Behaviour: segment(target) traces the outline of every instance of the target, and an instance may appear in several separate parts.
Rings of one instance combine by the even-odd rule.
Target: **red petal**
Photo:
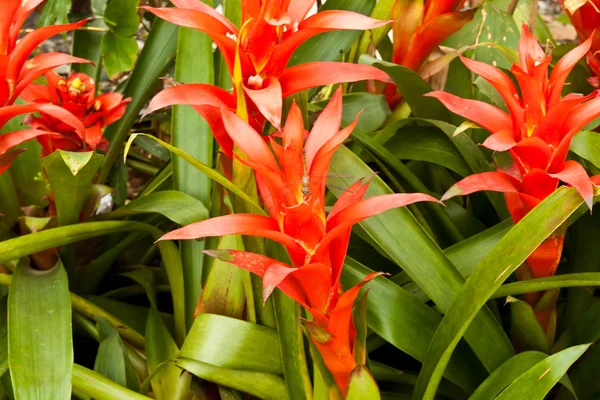
[[[25,130],[23,131],[12,132],[0,135],[0,155],[6,154],[9,150],[18,145],[34,138],[45,135],[50,135],[54,137],[60,137],[61,135],[57,133],[39,130]]]
[[[327,218],[328,221],[341,211],[354,204],[360,201],[364,196],[369,186],[370,180],[363,184],[361,178],[343,192],[333,206]]]
[[[570,72],[575,66],[581,58],[583,58],[590,49],[593,37],[591,35],[586,41],[567,53],[557,62],[552,71],[550,78],[550,91],[548,99],[548,104],[550,107],[559,102],[564,84]]]
[[[286,123],[283,131],[282,152],[279,159],[285,178],[285,182],[296,182],[296,185],[302,185],[301,179],[304,174],[305,161],[303,157],[304,131],[304,126],[302,113],[299,107],[294,102],[287,117]]]
[[[303,289],[310,307],[324,315],[327,311],[327,306],[337,294],[332,291],[332,271],[329,265],[322,263],[311,263],[296,269],[292,276]]]
[[[442,202],[458,195],[468,195],[475,192],[482,191],[513,192],[515,193],[519,191],[521,184],[514,178],[502,172],[485,172],[472,175],[465,178],[454,185],[446,192],[442,198]]]
[[[299,22],[305,19],[308,13],[316,2],[316,0],[291,0],[288,9],[288,14],[291,20],[292,24],[295,22]]]
[[[16,11],[12,20],[12,26],[10,29],[10,37],[9,42],[12,46],[17,42],[20,31],[25,21],[32,11],[36,9],[44,0],[30,0],[26,1],[21,1],[21,5]],[[6,13],[6,8],[3,12]],[[16,0],[15,3],[19,3]],[[10,10],[8,13],[10,14]]]
[[[580,131],[583,127],[596,118],[600,116],[600,96],[593,99],[582,104],[573,110],[567,117],[564,122],[564,126],[570,129],[563,137],[555,152],[549,172],[552,172],[561,169],[564,161],[568,153],[572,137]]]
[[[237,34],[238,30],[236,26],[230,21],[210,6],[202,2],[195,0],[171,0],[172,4],[181,9],[188,9],[193,10],[204,13],[216,19],[224,25],[234,33]]]
[[[247,157],[250,162],[260,165],[264,168],[273,172],[280,172],[279,166],[268,146],[259,133],[258,133],[249,125],[232,112],[224,108],[221,111],[225,128],[233,140]]]
[[[231,74],[233,74],[236,46],[237,44],[235,40],[226,35],[237,35],[237,28],[235,31],[230,28],[228,24],[224,24],[221,19],[199,11],[175,8],[158,8],[143,6],[140,9],[144,9],[154,14],[160,18],[177,25],[191,28],[199,30],[209,35],[221,51]]]
[[[208,105],[219,108],[224,105],[229,108],[235,109],[237,103],[234,95],[216,86],[205,84],[183,84],[167,88],[158,93],[151,101],[143,117],[159,109],[174,105],[180,105],[203,106]]]
[[[244,86],[244,91],[256,106],[261,113],[277,130],[281,130],[282,102],[282,89],[279,80],[276,78],[270,78],[265,81],[262,89],[256,90],[250,89]]]
[[[292,273],[298,269],[288,265],[277,263],[275,263],[267,267],[263,276],[263,289],[262,294],[263,302],[267,302],[266,301],[276,287],[278,287],[282,282],[285,279]]]
[[[557,173],[549,174],[551,176],[557,178],[566,183],[576,188],[590,209],[591,210],[593,206],[594,189],[591,181],[584,168],[578,163],[572,160],[569,160],[565,162],[563,170]]]
[[[0,15],[0,54],[4,55],[8,53],[11,49],[12,44],[16,43],[16,39],[11,41],[10,36],[11,25],[13,24],[13,20],[15,19],[15,15],[22,6],[20,0],[9,0],[3,2],[3,11]]]
[[[339,132],[342,116],[342,91],[339,87],[331,99],[314,124],[304,147],[307,167],[310,171],[314,159],[318,151],[333,137]]]
[[[282,94],[283,98],[307,89],[326,85],[367,80],[376,80],[384,82],[391,82],[391,78],[384,72],[374,67],[367,65],[337,62],[310,62],[284,69],[279,78],[282,90]]]
[[[277,265],[283,268],[288,268],[292,270],[296,269],[282,264],[277,260],[261,255],[253,253],[234,250],[206,250],[204,253],[232,264],[238,267],[251,272],[261,277],[265,276],[267,270],[273,265]],[[297,302],[304,306],[308,306],[304,292],[301,286],[293,279],[285,279],[277,285],[284,293]]]
[[[327,222],[328,231],[345,225],[357,223],[365,219],[391,209],[406,206],[418,202],[428,201],[442,203],[433,197],[426,194],[418,193],[402,193],[400,194],[395,194],[375,196],[361,201],[350,206],[342,210]]]
[[[0,175],[6,171],[14,161],[21,152],[28,150],[24,148],[20,148],[22,149],[17,149],[13,151],[10,151],[4,154],[0,154]]]
[[[446,13],[459,10],[464,2],[464,0],[437,0],[428,2],[425,16],[425,21],[436,16]]]
[[[499,69],[493,66],[461,56],[460,57],[461,59],[466,66],[473,72],[479,75],[490,83],[500,94],[506,103],[509,110],[509,113],[515,122],[515,126],[523,126],[524,120],[523,109],[521,105],[519,93],[512,81],[508,76]]]
[[[517,145],[516,141],[515,143],[514,132],[511,130],[503,130],[492,134],[481,145],[491,150],[498,151],[505,151],[510,149]]]
[[[364,278],[361,282],[342,294],[330,315],[329,323],[327,329],[331,334],[339,340],[344,347],[352,348],[355,338],[355,334],[352,311],[354,303],[362,287],[367,283],[376,277],[384,274],[380,272],[372,272]]]
[[[541,138],[549,144],[556,147],[559,143],[565,134],[567,134],[571,128],[571,126],[565,125],[565,120],[568,118],[572,111],[582,103],[597,95],[593,93],[587,96],[584,96],[572,94],[566,96],[548,110],[548,112],[542,120],[540,124],[535,130],[533,135]]]
[[[291,256],[295,263],[299,261],[299,265],[303,265],[304,255],[304,250],[297,244],[293,238],[279,231],[279,227],[277,221],[271,218],[263,216],[251,214],[233,214],[212,218],[207,220],[194,223],[168,233],[158,240],[178,240],[199,239],[207,237],[214,237],[235,234],[248,235],[262,237],[274,240],[286,246]]]
[[[4,107],[0,107],[0,128],[9,120],[15,116],[35,112],[42,112],[53,117],[74,128],[79,136],[83,137],[85,131],[85,127],[80,120],[68,111],[56,105],[39,103],[40,104],[20,105],[15,105]]]
[[[15,83],[23,65],[34,49],[45,40],[57,34],[76,29],[85,24],[89,20],[83,20],[76,23],[61,25],[47,26],[36,29],[32,32],[25,35],[18,43],[14,50],[10,53],[9,57],[10,59],[6,73],[7,80],[12,79]]]
[[[518,47],[519,61],[520,68],[527,73],[532,73],[531,68],[535,63],[536,61],[540,61],[546,59],[546,55],[535,37],[531,33],[525,22],[522,25],[522,32]]]
[[[527,171],[531,169],[538,168],[545,171],[548,167],[553,154],[553,150],[552,147],[539,137],[530,137],[522,140],[514,147],[510,151],[514,159],[520,166],[521,171]]]
[[[279,76],[287,64],[293,53],[301,44],[310,38],[320,33],[335,30],[364,30],[373,29],[385,25],[393,21],[382,21],[370,18],[360,14],[348,11],[331,10],[319,12],[301,22],[298,27],[298,31],[285,38],[274,50],[268,65],[265,69],[266,74],[274,76]]]
[[[504,130],[513,130],[511,117],[503,111],[491,105],[481,101],[464,99],[446,92],[439,91],[435,91],[426,94],[426,96],[435,97],[451,111],[468,119],[476,123],[492,133]]]
[[[543,170],[536,168],[524,174],[522,181],[522,192],[535,198],[540,201],[546,198],[556,190],[558,186],[558,179],[548,174]]]
[[[313,342],[318,349],[326,366],[334,378],[343,396],[347,393],[350,376],[357,364],[353,356],[350,348],[346,347],[336,338],[323,329],[318,327],[314,322],[304,321],[304,324],[310,333]]]

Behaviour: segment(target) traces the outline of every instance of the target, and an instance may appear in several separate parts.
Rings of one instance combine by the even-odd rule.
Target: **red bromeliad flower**
[[[426,194],[393,194],[362,199],[368,187],[368,183],[357,182],[342,194],[327,216],[325,210],[325,189],[327,171],[334,152],[350,134],[357,121],[339,131],[342,115],[342,93],[339,89],[316,122],[306,140],[301,111],[295,104],[291,108],[282,136],[281,145],[271,138],[271,149],[259,133],[227,109],[222,110],[224,126],[234,142],[247,157],[242,162],[254,169],[261,196],[271,215],[235,214],[218,217],[192,224],[169,233],[161,238],[171,240],[192,239],[237,234],[258,236],[274,240],[284,245],[289,252],[293,265],[288,265],[262,255],[230,250],[208,252],[213,255],[263,277],[263,298],[267,299],[276,286],[311,312],[314,324],[306,327],[313,333],[322,332],[313,338],[342,391],[346,390],[350,373],[356,364],[352,355],[352,346],[355,336],[351,313],[352,305],[361,286],[376,275],[370,275],[358,286],[345,293],[341,289],[340,276],[347,250],[352,225],[387,210],[421,201],[438,201]]]
[[[473,18],[475,10],[459,11],[465,0],[397,0],[392,11],[393,28],[393,55],[392,60],[395,64],[402,65],[417,72],[433,51],[446,39],[461,28]],[[398,104],[402,97],[396,90],[395,85],[391,84],[386,87],[386,93],[389,102],[392,107]]]
[[[13,117],[34,112],[38,112],[42,115],[58,119],[80,135],[84,134],[85,128],[79,119],[68,111],[60,107],[50,104],[31,104],[29,105],[13,105],[4,107],[0,107],[0,128]],[[26,149],[11,150],[12,148],[29,140],[36,138],[40,139],[43,137],[58,137],[61,135],[55,132],[37,129],[31,129],[22,131],[12,132],[0,135],[0,175],[7,170],[10,165],[16,158],[18,154]]]
[[[600,61],[597,57],[597,54],[600,49],[600,0],[589,0],[575,10],[565,10],[578,33],[580,40],[584,41],[589,38],[592,38],[591,48],[586,57],[587,63],[595,76],[588,81],[595,87],[600,87]],[[561,0],[561,4],[565,3]]]
[[[45,74],[49,85],[41,85],[31,84],[23,91],[22,96],[28,102],[38,104],[54,104],[67,110],[81,120],[86,129],[82,134],[69,125],[51,115],[44,114],[37,118],[31,118],[26,121],[32,128],[61,133],[61,137],[51,136],[45,136],[37,138],[43,148],[43,155],[49,155],[57,149],[72,151],[77,151],[99,149],[106,152],[109,142],[102,136],[103,128],[121,118],[131,98],[123,100],[123,95],[118,93],[107,93],[96,97],[96,86],[94,80],[82,73],[72,74],[66,81],[52,70]]]
[[[595,92],[588,96],[570,94],[561,98],[563,86],[571,69],[590,50],[591,38],[571,51],[556,63],[549,78],[547,70],[552,56],[546,56],[540,45],[524,24],[519,47],[519,64],[513,66],[511,70],[520,85],[520,93],[510,78],[495,67],[466,58],[461,58],[466,66],[492,84],[502,96],[511,115],[484,102],[463,99],[445,92],[430,93],[452,111],[480,125],[492,134],[482,145],[494,151],[509,151],[514,161],[513,166],[509,169],[473,175],[462,180],[447,192],[444,199],[460,194],[468,194],[481,190],[504,192],[509,210],[515,223],[555,190],[561,181],[574,186],[591,208],[593,195],[593,185],[584,168],[575,161],[565,161],[572,137],[588,123],[600,115],[600,99]],[[534,277],[553,276],[560,259],[564,235],[563,231],[548,239],[527,260]]]
[[[61,53],[48,53],[39,55],[28,60],[29,56],[36,47],[48,38],[62,32],[73,30],[85,24],[86,20],[71,24],[42,27],[26,34],[19,40],[19,33],[26,19],[33,10],[45,0],[5,0],[1,3],[3,8],[0,17],[0,107],[12,104],[23,90],[38,77],[58,66],[70,63],[88,63],[89,61]]]
[[[176,8],[161,8],[143,7],[159,17],[176,24],[200,30],[211,36],[223,55],[236,88],[243,90],[248,100],[248,112],[251,123],[258,131],[263,128],[266,119],[279,129],[282,111],[282,98],[312,87],[363,80],[377,80],[389,82],[389,77],[379,69],[370,66],[346,63],[314,62],[286,68],[293,53],[303,42],[322,32],[337,30],[365,30],[379,27],[391,22],[377,20],[349,11],[324,11],[305,18],[316,0],[242,0],[242,28],[240,29],[209,6],[194,0],[171,0]],[[231,157],[233,147],[231,139],[224,129],[219,109],[223,106],[235,111],[237,105],[237,96],[219,88],[201,84],[174,86],[158,94],[150,104],[148,112],[174,104],[190,104],[206,119],[225,154]],[[239,57],[239,76],[235,76],[235,58]]]

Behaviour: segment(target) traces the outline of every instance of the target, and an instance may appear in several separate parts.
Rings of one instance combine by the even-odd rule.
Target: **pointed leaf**
[[[58,400],[71,398],[71,377],[73,366],[73,350],[71,324],[71,304],[69,296],[67,275],[60,261],[49,271],[34,270],[23,262],[19,263],[14,273],[8,299],[8,310],[9,364],[14,391],[17,398],[27,400],[52,398]]]

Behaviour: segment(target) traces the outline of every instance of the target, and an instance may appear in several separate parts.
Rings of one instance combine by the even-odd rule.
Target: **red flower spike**
[[[95,97],[96,85],[93,79],[82,73],[74,73],[66,80],[49,70],[46,74],[48,85],[30,85],[22,91],[22,97],[27,101],[41,107],[51,106],[60,108],[67,116],[61,117],[44,112],[39,118],[29,118],[25,121],[30,126],[37,129],[61,133],[61,138],[47,136],[37,140],[42,144],[44,156],[58,149],[73,151],[83,151],[98,148],[105,151],[109,145],[102,135],[102,128],[118,120],[124,113],[127,105],[132,99],[123,99],[123,95],[116,93],[108,93]],[[69,118],[74,119],[78,122],[78,129],[73,130],[73,122],[69,123]]]
[[[246,98],[247,110],[252,127],[260,132],[268,120],[276,129],[280,129],[283,98],[309,88],[325,85],[363,80],[378,80],[390,82],[390,78],[380,70],[371,66],[343,63],[317,62],[285,68],[296,48],[306,40],[322,32],[347,29],[364,30],[382,26],[390,22],[376,20],[363,15],[346,11],[325,11],[304,19],[314,1],[305,0],[283,1],[279,0],[266,2],[246,1],[242,4],[243,14],[242,29],[238,30],[231,22],[206,5],[198,5],[190,0],[173,1],[175,8],[163,8],[141,7],[160,17],[175,24],[200,30],[210,35],[223,54],[236,90],[243,90]],[[179,89],[151,104],[151,110],[174,104],[195,104],[194,108],[208,121],[219,143],[228,157],[232,157],[232,145],[218,121],[216,102],[234,112],[237,108],[238,93],[228,94],[227,101],[222,94],[198,85],[182,85]],[[234,63],[238,47],[241,76],[234,76]],[[199,105],[199,97],[204,98]]]
[[[28,61],[28,57],[38,45],[50,37],[60,33],[76,29],[87,22],[86,20],[71,24],[50,26],[39,28],[25,35],[19,40],[19,34],[26,19],[29,15],[43,0],[6,0],[3,4],[3,12],[0,18],[0,107],[12,104],[27,85],[47,71],[60,65],[73,62],[90,62],[74,57],[53,53],[37,56]]]
[[[387,210],[420,201],[438,201],[426,194],[399,194],[373,197],[361,201],[369,185],[359,180],[341,195],[327,219],[325,209],[325,178],[333,153],[351,133],[357,121],[340,130],[342,115],[342,93],[339,89],[322,112],[304,144],[305,132],[301,110],[293,103],[281,135],[281,145],[272,137],[267,141],[247,123],[225,107],[221,110],[224,125],[233,141],[245,155],[242,162],[253,168],[261,195],[272,217],[244,214],[237,214],[218,217],[192,224],[163,236],[161,240],[195,239],[234,234],[253,235],[278,241],[288,249],[293,265],[288,265],[262,255],[232,250],[212,250],[204,252],[249,271],[263,278],[263,300],[277,287],[312,314],[311,330],[313,339],[342,391],[346,390],[349,375],[356,365],[352,352],[356,334],[352,320],[352,306],[361,286],[378,274],[372,274],[356,287],[345,293],[341,290],[340,277],[353,224]]]

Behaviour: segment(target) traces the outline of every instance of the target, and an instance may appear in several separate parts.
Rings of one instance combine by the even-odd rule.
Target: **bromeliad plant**
[[[590,15],[583,12],[595,3],[565,1],[583,43],[567,53],[556,43],[535,11],[536,0],[467,2],[450,0],[225,0],[107,0],[81,1],[7,0],[0,16],[0,123],[6,132],[0,136],[0,399],[166,400],[252,398],[286,400],[411,398],[415,400],[595,399],[600,393],[600,380],[592,379],[600,362],[596,287],[600,286],[600,222],[597,212],[590,214],[600,177],[598,122],[600,99],[581,60],[585,55],[593,71],[594,45]],[[30,52],[53,34],[55,43],[72,39],[72,54]],[[91,22],[52,26],[85,17]],[[537,29],[518,28],[526,17]],[[54,67],[72,63],[71,71]]]
[[[254,129],[230,111],[223,109],[224,126],[234,142],[246,156],[242,162],[254,170],[261,196],[271,215],[235,214],[218,217],[188,225],[163,236],[164,240],[198,239],[207,237],[240,234],[264,237],[281,243],[288,251],[293,265],[289,265],[263,255],[233,250],[209,250],[208,254],[262,277],[262,297],[264,302],[277,287],[305,308],[312,315],[312,321],[303,321],[313,342],[317,347],[343,395],[347,393],[351,375],[358,364],[353,355],[356,336],[352,315],[352,307],[361,287],[379,274],[373,273],[366,277],[355,287],[345,292],[341,289],[340,280],[352,225],[390,209],[422,201],[438,201],[433,197],[422,194],[400,194],[377,196],[362,200],[369,185],[359,180],[344,192],[327,215],[325,209],[325,193],[327,172],[334,152],[349,137],[359,118],[345,128],[339,131],[342,114],[342,91],[338,90],[317,120],[304,144],[305,131],[300,108],[294,103],[291,108],[282,135],[281,145],[271,138],[271,149]]]
[[[586,96],[572,93],[562,98],[563,88],[569,73],[580,59],[590,50],[591,38],[567,54],[556,63],[548,78],[548,70],[552,56],[546,55],[525,24],[519,44],[519,63],[510,68],[519,85],[519,92],[510,77],[495,67],[463,57],[462,61],[469,69],[483,78],[496,88],[506,103],[509,114],[484,102],[465,99],[443,92],[429,93],[452,111],[478,124],[491,133],[482,145],[490,150],[509,153],[512,158],[509,165],[498,165],[498,171],[472,175],[460,181],[445,194],[443,199],[448,199],[457,195],[466,195],[482,190],[503,192],[513,221],[517,223],[527,214],[558,188],[559,181],[574,186],[591,210],[593,203],[593,184],[583,166],[574,160],[566,160],[572,138],[585,126],[600,115],[600,99],[595,91]],[[567,224],[558,229],[532,253],[518,275],[521,279],[540,278],[554,275],[561,259]],[[543,299],[543,308],[538,314],[538,318],[552,341],[556,322],[556,309],[554,304],[548,308],[548,299]],[[540,294],[529,294],[528,299],[534,306],[540,299]]]

